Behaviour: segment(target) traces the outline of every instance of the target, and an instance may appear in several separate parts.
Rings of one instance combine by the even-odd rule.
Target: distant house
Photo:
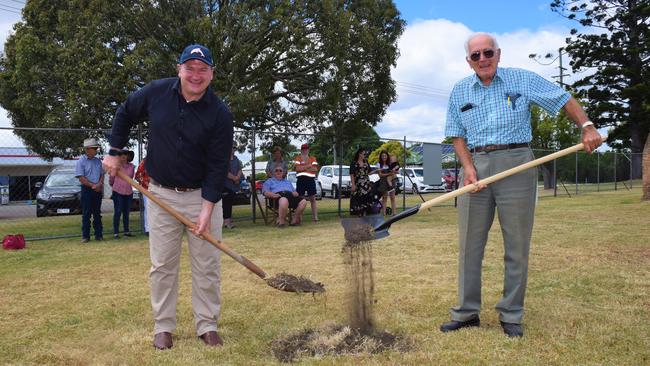
[[[252,173],[252,166],[249,160],[248,162],[244,163],[243,166],[242,173],[243,173],[245,177],[250,177]],[[263,161],[261,162],[255,162],[255,173],[265,172],[267,161]]]
[[[51,161],[44,159],[38,155],[32,153],[27,149],[23,147],[0,147],[0,186],[9,186],[9,201],[23,201],[34,200],[36,196],[37,190],[35,186],[37,182],[43,182],[49,173],[56,167],[66,165],[75,165],[76,159],[70,160],[66,160],[59,158],[55,158]]]

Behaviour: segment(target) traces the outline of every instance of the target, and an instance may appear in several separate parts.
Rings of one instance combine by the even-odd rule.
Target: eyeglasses
[[[283,170],[281,169],[275,169],[274,172],[283,172]]]
[[[183,65],[182,68],[185,72],[192,74],[207,74],[212,72],[212,68],[210,67],[204,67],[196,68],[190,67],[186,65]]]
[[[476,62],[480,60],[481,53],[482,53],[485,58],[488,59],[492,58],[495,54],[495,50],[491,49],[486,49],[481,52],[480,49],[479,51],[472,52],[469,56],[470,60]]]

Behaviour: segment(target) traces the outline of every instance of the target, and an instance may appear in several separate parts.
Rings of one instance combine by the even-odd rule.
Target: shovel
[[[299,277],[283,273],[275,277],[269,277],[265,271],[243,256],[237,253],[222,242],[218,240],[209,232],[203,232],[201,237],[229,256],[265,281],[272,287],[285,291],[292,292],[305,292],[316,293],[325,291],[324,286],[320,283],[315,283],[301,276]],[[121,171],[117,171],[117,176],[127,182],[186,226],[192,229],[196,226],[192,221],[161,200]]]
[[[573,146],[545,156],[486,178],[474,184],[465,186],[456,190],[417,205],[394,216],[384,221],[383,215],[372,215],[356,218],[347,218],[342,220],[342,224],[344,228],[346,240],[354,242],[361,241],[366,241],[384,238],[389,235],[388,229],[395,222],[418,213],[435,205],[452,199],[466,193],[473,191],[480,184],[487,185],[528,169],[556,159],[578,151],[584,148],[583,144],[581,143]],[[604,142],[607,137],[603,137]]]

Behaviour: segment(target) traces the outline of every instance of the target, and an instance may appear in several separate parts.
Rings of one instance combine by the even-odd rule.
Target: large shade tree
[[[634,167],[640,166],[641,153],[650,130],[650,120],[644,108],[650,101],[650,2],[646,0],[554,0],[551,5],[552,9],[567,18],[577,20],[583,27],[581,31],[572,29],[572,37],[567,38],[566,50],[572,57],[571,65],[575,71],[589,70],[584,77],[573,84],[585,97],[590,116],[599,127],[610,127],[608,142],[611,146],[633,152]],[[632,170],[632,178],[637,178],[641,172]]]
[[[153,79],[174,76],[176,60],[183,47],[190,43],[203,43],[212,50],[215,61],[214,91],[231,107],[237,127],[259,131],[290,133],[315,132],[331,126],[338,137],[346,136],[350,124],[376,125],[396,96],[390,71],[398,56],[397,41],[405,26],[392,0],[238,0],[109,0],[31,0],[24,5],[23,18],[5,44],[5,53],[0,59],[0,105],[7,109],[14,127],[66,127],[88,129],[109,128],[116,108],[130,93]],[[29,131],[19,130],[19,134],[33,151],[47,157],[75,155],[79,152],[69,146],[80,146],[83,135],[58,134],[48,139]]]

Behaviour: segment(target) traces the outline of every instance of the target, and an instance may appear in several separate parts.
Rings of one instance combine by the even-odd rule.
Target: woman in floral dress
[[[350,215],[362,216],[372,212],[373,207],[377,201],[377,197],[375,192],[373,183],[369,180],[369,175],[373,173],[373,170],[368,163],[366,159],[366,151],[363,147],[359,147],[350,166],[351,189],[350,210]]]

